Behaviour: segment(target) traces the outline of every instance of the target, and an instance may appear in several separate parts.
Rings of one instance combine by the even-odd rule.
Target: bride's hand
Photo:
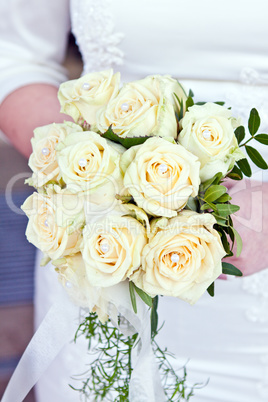
[[[232,203],[240,206],[240,211],[237,212],[233,218],[234,226],[241,236],[243,243],[243,248],[240,257],[235,257],[236,249],[234,249],[234,256],[226,259],[226,262],[230,262],[242,271],[244,276],[253,274],[266,268],[268,268],[268,254],[267,250],[268,242],[268,183],[255,181],[244,180],[234,185],[230,190],[230,194],[232,197]]]

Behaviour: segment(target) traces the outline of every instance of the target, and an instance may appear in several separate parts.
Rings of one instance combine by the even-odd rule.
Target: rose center
[[[171,256],[171,261],[176,264],[180,261],[180,257],[177,253],[173,253]]]
[[[42,153],[44,156],[48,156],[50,153],[50,152],[49,148],[45,147],[43,148],[42,149]]]
[[[82,89],[88,91],[89,91],[91,87],[89,83],[85,82],[82,84]]]
[[[211,131],[209,129],[205,129],[202,133],[203,138],[207,141],[212,141],[213,139],[213,137]]]
[[[105,254],[110,250],[110,246],[108,241],[105,239],[103,239],[100,243],[100,249],[103,254]]]

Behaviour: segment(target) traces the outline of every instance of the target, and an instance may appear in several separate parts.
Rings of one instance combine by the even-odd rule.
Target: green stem
[[[243,145],[244,146],[253,139],[254,139],[253,135],[252,137],[250,137],[247,141],[242,144],[239,145],[240,149]]]

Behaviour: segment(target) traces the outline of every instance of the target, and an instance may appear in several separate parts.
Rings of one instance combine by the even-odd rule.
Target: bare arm
[[[267,207],[268,201],[268,183],[245,180],[237,184],[231,189],[232,203],[239,205],[241,208],[234,219],[234,225],[243,239],[243,249],[239,258],[235,257],[229,258],[225,261],[231,263],[238,267],[246,276],[262,270],[268,267],[268,255],[267,251],[268,241],[268,211]]]
[[[9,94],[0,106],[0,128],[10,140],[13,144],[24,156],[29,157],[32,150],[30,140],[33,135],[33,130],[37,127],[55,122],[60,123],[66,120],[73,120],[68,116],[60,113],[60,105],[57,96],[58,89],[52,85],[44,84],[32,84],[20,88]]]

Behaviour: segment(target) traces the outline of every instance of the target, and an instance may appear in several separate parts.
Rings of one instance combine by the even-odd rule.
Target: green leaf
[[[232,229],[233,229],[233,223],[231,221],[230,216],[228,216],[228,220],[229,222],[226,232],[230,237],[233,244],[235,240],[235,236],[234,233]]]
[[[217,199],[217,203],[220,202],[220,203],[224,203],[231,200],[233,198],[228,194],[227,193],[223,195]]]
[[[207,289],[207,291],[211,297],[214,297],[214,292],[215,288],[214,285],[214,281]]]
[[[268,165],[267,164],[260,154],[257,150],[250,146],[246,145],[245,147],[248,155],[250,157],[254,164],[260,168],[265,170],[268,169]]]
[[[239,206],[230,204],[216,204],[217,209],[220,216],[223,217],[227,217],[227,216],[232,214],[238,211],[240,208]]]
[[[189,97],[193,98],[194,96],[194,94],[192,90],[190,88],[188,96]]]
[[[183,100],[181,98],[180,100],[176,93],[173,94],[177,100],[178,103],[180,108],[179,112],[179,116],[176,112],[177,120],[179,121],[183,118],[184,114]]]
[[[196,102],[195,105],[202,106],[206,104],[206,102]]]
[[[233,180],[239,180],[243,179],[243,174],[239,167],[235,165],[232,170],[232,171],[228,173],[227,177],[231,178]]]
[[[235,131],[235,135],[237,139],[239,145],[242,142],[245,137],[245,130],[244,126],[240,126],[238,127],[237,127]]]
[[[249,131],[252,136],[254,136],[258,130],[260,125],[260,118],[258,112],[255,108],[253,108],[250,113],[249,119],[248,121],[248,125]]]
[[[157,333],[158,325],[158,315],[157,311],[158,305],[158,296],[155,296],[153,299],[153,303],[151,313],[151,335],[152,339]]]
[[[122,145],[127,149],[133,146],[143,144],[147,139],[153,137],[151,136],[147,136],[141,137],[143,136],[137,137],[131,137],[123,138],[114,133],[111,126],[110,126],[108,130],[104,133],[100,134],[101,136],[114,142],[118,143]]]
[[[187,210],[188,209],[196,212],[197,210],[197,200],[195,198],[191,197],[190,196],[186,205]]]
[[[226,103],[222,101],[217,101],[212,103],[217,104],[221,106],[222,106]],[[202,106],[206,104],[208,102],[196,102],[195,105],[197,105]]]
[[[211,185],[207,190],[205,193],[204,198],[205,202],[210,203],[216,200],[224,194],[225,194],[227,190],[225,186],[219,185]]]
[[[222,178],[222,173],[220,172],[218,173],[217,173],[211,178],[202,183],[200,187],[205,190],[206,189],[211,185],[214,184],[219,184],[219,183]]]
[[[234,227],[231,227],[232,230],[234,234],[236,242],[237,247],[237,251],[236,256],[239,257],[242,251],[243,245],[242,239],[240,235]]]
[[[215,212],[217,212],[217,210],[216,206],[212,203],[207,202],[203,204],[200,209],[203,211],[206,210],[211,209]]]
[[[131,203],[129,202],[133,201],[133,197],[131,196],[122,196],[118,194],[117,195],[116,193],[115,198],[120,201],[124,204],[125,203]]]
[[[146,293],[135,285],[134,286],[136,291],[139,296],[144,302],[146,304],[150,307],[152,307],[153,301],[153,299]]]
[[[233,265],[229,263],[223,262],[222,263],[222,273],[228,275],[243,276],[242,272],[237,268]]]
[[[228,241],[227,237],[224,231],[223,230],[220,232],[221,238],[222,243],[227,255],[230,255],[231,251],[230,249],[230,245]]]
[[[194,105],[194,102],[192,97],[188,97],[186,101],[186,110],[187,112],[189,108]]]
[[[254,139],[261,143],[265,145],[268,145],[268,134],[256,134],[258,135],[254,136]]]
[[[137,307],[135,291],[135,286],[133,282],[131,281],[129,281],[129,289],[131,301],[134,312],[137,314]]]
[[[212,213],[216,220],[218,224],[219,225],[224,227],[227,226],[226,223],[226,219],[225,219],[214,213]]]
[[[252,176],[252,173],[251,168],[247,159],[245,158],[242,159],[236,162],[239,167],[244,174],[245,176],[250,177]]]

